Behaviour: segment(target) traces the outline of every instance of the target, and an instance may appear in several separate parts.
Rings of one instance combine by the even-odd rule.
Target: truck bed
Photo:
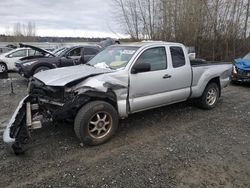
[[[214,78],[219,78],[221,88],[224,88],[229,82],[229,76],[231,73],[232,68],[232,64],[230,63],[225,62],[207,61],[202,61],[196,60],[191,62],[192,72],[193,70],[192,89],[192,97],[195,98],[200,97],[204,90],[209,80],[213,79]]]
[[[193,60],[190,60],[191,65],[192,67],[205,66],[216,65],[231,64],[231,62],[227,62],[213,61],[208,61],[201,59],[197,59]]]

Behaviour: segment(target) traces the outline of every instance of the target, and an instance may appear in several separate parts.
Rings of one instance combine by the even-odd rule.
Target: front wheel
[[[216,105],[218,101],[219,97],[219,88],[217,84],[215,83],[211,83],[207,85],[202,95],[198,100],[197,102],[198,106],[204,109],[213,109]]]
[[[116,109],[110,104],[103,101],[95,101],[87,104],[82,107],[77,114],[75,118],[74,127],[75,132],[77,137],[84,143],[88,145],[98,145],[103,143],[110,139],[115,133],[117,129],[118,125],[118,115]]]

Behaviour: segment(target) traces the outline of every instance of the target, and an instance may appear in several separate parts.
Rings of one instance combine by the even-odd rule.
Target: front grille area
[[[238,76],[245,78],[250,78],[250,71],[246,71],[244,70],[238,69]]]
[[[51,101],[62,102],[64,101],[64,88],[62,87],[56,87],[46,86],[44,83],[37,79],[33,78],[30,80],[29,87],[29,94],[33,97],[34,97],[51,100]]]

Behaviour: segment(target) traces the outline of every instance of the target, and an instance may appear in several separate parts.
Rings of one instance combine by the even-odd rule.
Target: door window
[[[44,55],[40,52],[33,49],[29,49],[28,52],[29,56],[41,56]]]
[[[98,50],[93,48],[89,48],[85,47],[84,50],[84,54],[87,55],[95,55],[100,51]]]
[[[76,48],[72,50],[68,53],[68,56],[80,56],[81,52],[81,48]]]
[[[28,55],[30,56],[34,56],[35,54],[35,50],[31,49],[28,50]]]
[[[35,51],[35,55],[38,56],[43,56],[44,54],[39,51]]]
[[[137,60],[136,64],[141,63],[149,63],[151,66],[151,71],[153,71],[162,70],[167,68],[167,63],[166,52],[165,47],[155,47],[157,48],[152,48],[147,50],[143,52]]]
[[[185,65],[185,58],[183,50],[181,47],[170,47],[170,51],[172,59],[172,64],[174,68],[180,67]]]
[[[9,55],[10,58],[15,57],[25,57],[26,55],[26,50],[19,50],[15,52],[14,52]]]

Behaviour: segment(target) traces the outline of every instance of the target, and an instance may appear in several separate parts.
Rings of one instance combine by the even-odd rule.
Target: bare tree
[[[246,11],[244,25],[244,34],[245,40],[247,38],[249,34],[247,33],[248,29],[248,25],[249,15],[250,4],[250,0],[248,0],[246,5],[246,9],[245,7]]]
[[[34,22],[28,22],[27,24],[15,23],[13,26],[12,31],[10,31],[9,27],[7,27],[6,34],[9,35],[13,35],[15,38],[15,42],[28,41],[35,41],[36,31],[36,26]]]
[[[224,59],[229,60],[246,50],[250,50],[249,24],[249,16],[250,0],[113,0],[119,13],[120,12],[119,22],[132,39],[144,39],[163,40],[183,42],[187,45],[191,45],[196,47],[199,56],[215,60]],[[247,40],[249,45],[244,46],[247,36],[249,39]]]

